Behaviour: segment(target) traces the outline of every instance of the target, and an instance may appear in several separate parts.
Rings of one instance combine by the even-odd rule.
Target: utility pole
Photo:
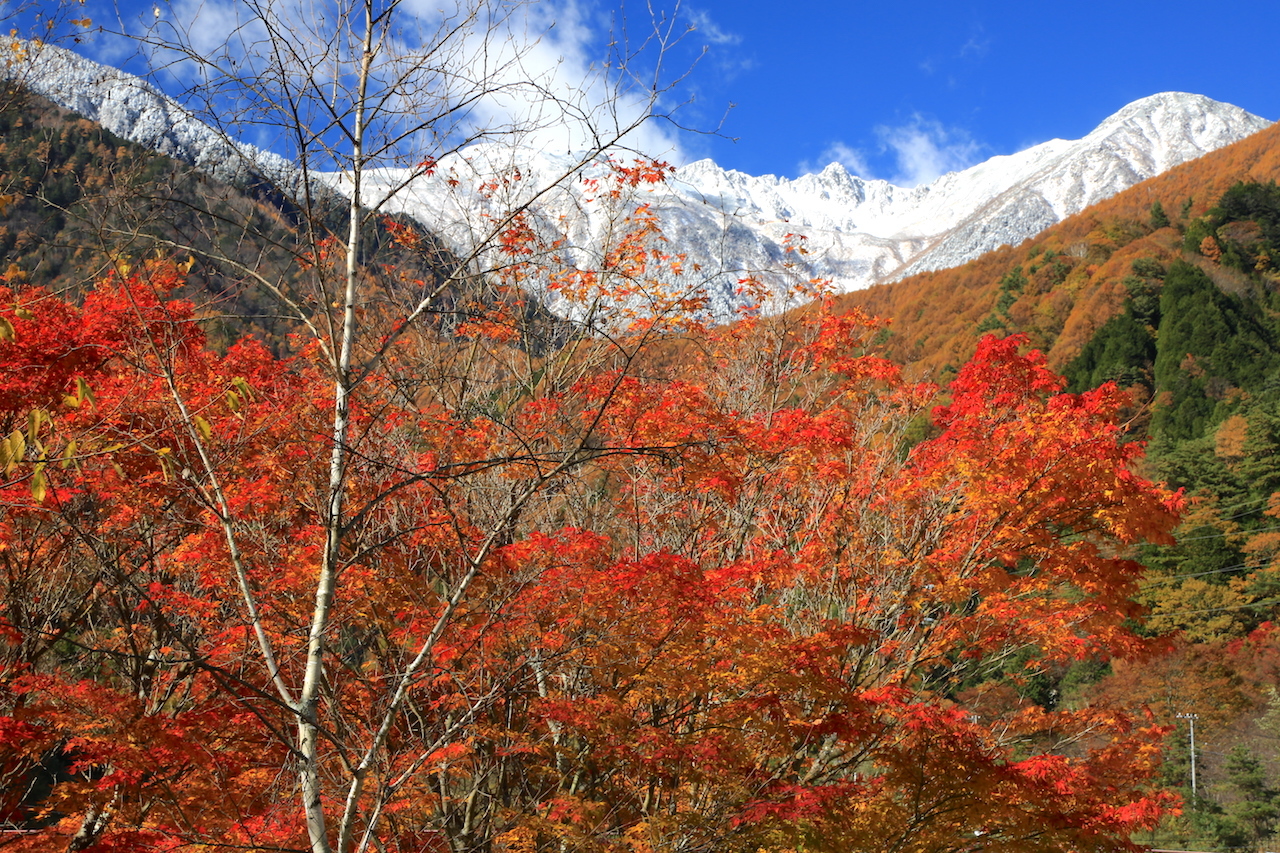
[[[1198,719],[1198,715],[1193,713],[1180,713],[1175,716],[1181,719],[1185,719],[1189,720],[1190,734],[1191,788],[1194,801],[1197,797],[1196,752],[1195,747],[1195,721]]]

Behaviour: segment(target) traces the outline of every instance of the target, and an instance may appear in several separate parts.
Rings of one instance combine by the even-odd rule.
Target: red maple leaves
[[[405,395],[403,377],[371,372],[353,397],[341,564],[326,636],[324,689],[317,713],[326,811],[354,810],[385,850],[493,844],[509,849],[669,850],[678,847],[1023,849],[1029,838],[1118,848],[1164,806],[1147,784],[1159,731],[1094,709],[963,708],[961,687],[981,682],[987,662],[1025,651],[1028,664],[1138,648],[1127,628],[1137,567],[1119,556],[1124,543],[1167,536],[1179,500],[1130,472],[1137,448],[1119,442],[1112,389],[1074,396],[1018,340],[986,341],[947,391],[903,382],[894,366],[869,354],[875,324],[816,307],[800,318],[753,319],[702,335],[696,357],[623,363],[577,355],[575,372],[536,363],[533,378],[497,373],[485,405],[451,406],[452,376]],[[103,284],[80,308],[38,290],[2,293],[11,338],[0,343],[0,432],[9,437],[0,492],[0,769],[8,783],[4,815],[36,831],[29,845],[60,843],[96,820],[95,847],[306,844],[290,766],[299,711],[280,700],[300,681],[322,550],[330,377],[311,354],[281,360],[250,340],[217,355],[207,349],[187,305],[165,299],[179,271],[157,263]],[[643,277],[655,257],[643,218],[606,273]],[[397,371],[441,343],[405,336]],[[653,326],[631,325],[629,335],[667,347]]]

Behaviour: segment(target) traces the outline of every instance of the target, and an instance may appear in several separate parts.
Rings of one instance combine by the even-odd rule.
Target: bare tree
[[[199,252],[272,294],[284,313],[320,347],[332,387],[328,469],[318,513],[323,538],[303,661],[282,656],[262,611],[245,542],[255,520],[228,499],[198,414],[189,409],[176,372],[168,376],[174,403],[200,457],[193,476],[218,517],[237,582],[242,617],[256,638],[260,665],[293,720],[297,791],[313,851],[348,851],[378,848],[383,808],[439,748],[454,738],[487,697],[478,694],[472,707],[423,729],[418,757],[386,777],[388,737],[413,709],[411,694],[483,567],[543,494],[601,452],[587,424],[553,448],[531,448],[515,457],[471,461],[483,468],[508,469],[470,515],[478,530],[459,538],[459,571],[441,584],[433,623],[389,678],[366,737],[357,743],[335,702],[328,673],[336,665],[334,624],[345,571],[364,547],[378,502],[396,488],[353,504],[350,486],[353,466],[388,465],[387,449],[352,431],[352,408],[391,350],[408,335],[430,339],[476,307],[512,298],[490,288],[511,272],[512,259],[499,248],[514,230],[528,229],[533,205],[656,119],[669,85],[660,81],[663,55],[680,32],[672,20],[658,21],[640,46],[614,41],[613,56],[577,81],[542,63],[537,8],[529,4],[468,0],[439,9],[402,0],[311,3],[256,1],[224,5],[206,4],[184,19],[185,6],[159,8],[146,29],[125,32],[151,60],[157,78],[192,82],[181,101],[216,132],[236,171],[248,182],[266,179],[296,223],[295,269],[272,278],[239,259],[170,238],[147,238],[171,250]],[[446,181],[458,190],[459,225],[448,248],[432,243],[437,275],[406,298],[393,276],[380,281],[366,266],[370,236],[404,191],[444,167],[475,171]],[[478,370],[501,373],[509,386],[522,361],[527,385],[570,382],[589,360],[579,355],[559,358],[559,381],[534,357],[531,333],[522,345],[458,363],[458,374],[444,379],[443,346],[416,364],[420,373],[403,397],[411,406],[426,388],[453,407],[464,406],[486,385]],[[520,179],[515,151],[556,137],[564,147],[563,171],[541,186]],[[539,320],[559,341],[607,330],[610,315],[597,300],[578,311],[572,332],[544,315]],[[457,818],[454,839],[460,848],[486,844],[471,792]],[[641,346],[632,340],[607,356],[627,363]],[[568,263],[529,232],[546,264]],[[283,155],[283,162],[240,140],[264,141]],[[419,250],[432,240],[420,234],[411,241]],[[530,324],[534,306],[512,322]],[[345,802],[339,813],[325,811],[336,798]],[[422,477],[405,471],[405,483]]]

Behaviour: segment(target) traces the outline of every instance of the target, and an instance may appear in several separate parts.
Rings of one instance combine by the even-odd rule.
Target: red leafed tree
[[[965,708],[959,690],[1010,655],[1031,650],[1028,666],[1137,648],[1126,628],[1137,567],[1114,555],[1125,543],[1168,535],[1177,499],[1129,473],[1136,447],[1119,442],[1114,389],[1066,396],[1037,353],[1020,354],[1018,340],[986,341],[947,392],[902,382],[894,366],[865,354],[875,323],[823,310],[699,332],[648,212],[641,208],[624,255],[593,271],[557,265],[532,231],[518,235],[503,273],[512,287],[571,281],[609,320],[612,338],[582,338],[534,357],[516,308],[501,302],[470,327],[402,334],[350,399],[340,543],[328,552],[332,380],[321,348],[311,343],[283,361],[248,339],[219,355],[206,347],[189,305],[168,298],[184,270],[154,262],[102,282],[80,308],[40,290],[4,292],[3,384],[3,453],[0,770],[7,780],[6,817],[31,829],[17,849],[299,848],[316,845],[310,818],[318,810],[332,827],[321,840],[343,850],[1119,849],[1166,804],[1147,784],[1161,731],[1099,709]],[[327,553],[337,560],[320,639],[314,616]],[[680,360],[659,357],[678,335],[696,340]],[[314,709],[298,700],[319,655]],[[643,312],[633,294],[657,294]]]
[[[539,630],[513,640],[537,655],[550,751],[542,765],[557,780],[554,806],[510,832],[509,845],[587,844],[604,836],[639,849],[1118,849],[1131,830],[1153,821],[1167,801],[1138,782],[1156,763],[1159,730],[1097,709],[1047,711],[1036,706],[984,718],[956,702],[957,686],[1018,651],[1034,650],[1027,666],[1138,649],[1126,627],[1138,566],[1113,556],[1117,544],[1166,536],[1178,501],[1129,473],[1136,447],[1118,444],[1115,390],[1065,396],[1038,354],[1019,355],[1017,340],[987,341],[950,389],[951,402],[933,413],[938,434],[913,447],[908,427],[927,409],[935,389],[901,384],[892,366],[859,353],[871,330],[863,318],[818,315],[791,331],[760,322],[711,335],[703,362],[672,383],[629,382],[605,433],[626,444],[674,434],[689,447],[678,459],[633,454],[601,461],[602,476],[618,490],[625,529],[610,542],[575,531],[561,533],[560,543],[530,544],[546,566],[530,607]]]
[[[986,342],[949,390],[905,383],[892,365],[865,354],[877,325],[819,302],[798,313],[705,330],[706,277],[667,241],[645,192],[666,170],[643,162],[591,178],[592,240],[571,240],[532,205],[554,190],[511,168],[470,181],[462,146],[584,117],[586,157],[559,174],[563,182],[638,127],[663,92],[625,88],[639,78],[612,61],[576,96],[553,79],[527,75],[503,5],[462,4],[433,22],[369,0],[317,13],[313,4],[243,3],[235,40],[212,52],[170,20],[143,33],[147,55],[193,64],[210,119],[282,130],[299,171],[278,187],[296,223],[296,269],[280,280],[200,239],[186,246],[139,226],[129,239],[179,259],[202,253],[276,301],[297,332],[288,358],[247,339],[218,354],[206,345],[191,306],[171,297],[194,267],[151,260],[106,276],[80,305],[9,281],[0,310],[0,817],[27,830],[3,841],[30,850],[609,851],[1119,849],[1165,805],[1147,784],[1160,731],[1103,711],[961,702],[1013,657],[1035,666],[1138,647],[1128,630],[1136,567],[1119,557],[1127,543],[1168,534],[1177,500],[1128,472],[1136,448],[1119,443],[1114,389],[1073,397],[1019,341]],[[474,210],[454,231],[455,251],[400,224],[386,228],[402,249],[431,255],[433,280],[405,281],[366,266],[369,236],[409,183],[435,176]],[[472,124],[510,108],[509,123]]]

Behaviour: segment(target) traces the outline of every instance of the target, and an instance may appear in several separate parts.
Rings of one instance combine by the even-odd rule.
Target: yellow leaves
[[[0,341],[12,342],[16,340],[16,334],[12,323],[2,315],[0,315]]]
[[[1244,445],[1247,437],[1248,427],[1248,421],[1243,415],[1237,414],[1226,419],[1218,428],[1215,434],[1215,455],[1229,462],[1237,461],[1244,457]]]
[[[171,448],[167,447],[161,447],[156,453],[161,466],[162,475],[165,482],[170,482],[173,476],[175,465]]]
[[[50,491],[45,469],[51,458],[40,437],[45,426],[53,423],[50,414],[42,409],[33,409],[28,412],[26,430],[16,429],[0,442],[0,476],[10,477],[19,463],[30,457],[33,462],[30,477],[30,487],[31,495],[37,503],[42,503]],[[75,453],[76,442],[71,440],[61,453],[61,467],[66,468]]]
[[[29,442],[33,445],[38,445],[41,428],[50,421],[48,413],[40,409],[33,409],[28,412],[28,420],[27,437]]]
[[[213,438],[213,431],[211,426],[205,418],[199,415],[192,416],[192,424],[202,439],[207,442]]]
[[[78,445],[77,440],[72,440],[67,443],[60,457],[60,466],[65,469],[71,465],[75,460],[75,456]]]
[[[118,276],[122,278],[126,277],[131,273],[133,266],[123,255],[116,253],[111,253],[108,258],[111,261]]]
[[[93,410],[97,410],[97,403],[96,398],[92,390],[83,377],[77,376],[75,380],[76,386],[75,391],[63,398],[63,404],[70,408],[78,408],[82,406],[84,402],[88,401]]]
[[[1169,585],[1170,578],[1155,578],[1142,595],[1149,601],[1154,600],[1147,626],[1150,631],[1161,634],[1180,630],[1186,639],[1195,642],[1209,642],[1243,636],[1247,631],[1253,615],[1249,607],[1255,598],[1226,585],[1209,583],[1199,578],[1184,578],[1175,586]]]
[[[536,853],[540,848],[538,842],[537,832],[531,827],[522,825],[517,826],[497,836],[494,840],[496,849],[506,851],[506,853]]]
[[[48,486],[46,478],[44,474],[44,463],[42,462],[35,465],[31,481],[31,493],[34,500],[38,503],[43,503],[47,494]]]
[[[0,442],[0,473],[7,477],[11,472],[16,464],[24,457],[26,448],[26,437],[21,430],[14,430],[4,441]]]
[[[233,413],[238,415],[241,407],[247,401],[253,399],[254,395],[253,389],[243,377],[236,376],[231,380],[232,388],[225,393],[228,406]]]

